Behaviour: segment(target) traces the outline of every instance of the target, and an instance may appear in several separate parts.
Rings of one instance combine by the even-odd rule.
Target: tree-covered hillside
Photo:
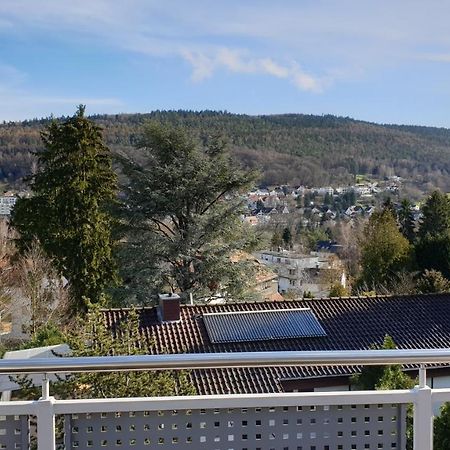
[[[158,111],[147,114],[93,115],[94,120],[104,128],[106,143],[114,150],[130,149],[138,140],[142,123],[151,118],[175,124],[183,124],[203,141],[207,135],[223,134],[228,140],[233,153],[244,165],[260,168],[263,175],[262,182],[269,184],[296,184],[317,185],[347,183],[353,183],[355,174],[367,174],[382,178],[391,175],[397,175],[412,180],[426,189],[437,187],[450,190],[450,130],[439,128],[373,124],[329,115],[321,116],[294,114],[262,116],[237,115],[224,112]],[[0,124],[0,180],[15,186],[22,177],[31,171],[34,159],[32,153],[41,149],[40,131],[48,123],[48,119]]]

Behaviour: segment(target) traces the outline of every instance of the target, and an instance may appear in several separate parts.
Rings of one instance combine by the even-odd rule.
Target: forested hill
[[[263,174],[263,182],[269,184],[294,184],[321,185],[353,182],[355,174],[368,174],[380,177],[395,175],[410,179],[428,188],[438,186],[446,190],[450,189],[450,130],[441,128],[386,125],[381,125],[328,115],[320,116],[295,114],[260,116],[239,115],[221,112],[157,111],[147,114],[129,114],[92,116],[104,129],[106,142],[114,150],[133,146],[137,141],[142,123],[151,118],[184,125],[202,139],[209,135],[220,133],[227,137],[233,154],[245,165],[260,168]],[[42,148],[39,133],[47,123],[48,119],[0,124],[0,179],[11,185],[16,185],[20,179],[30,171],[34,160],[32,153]]]

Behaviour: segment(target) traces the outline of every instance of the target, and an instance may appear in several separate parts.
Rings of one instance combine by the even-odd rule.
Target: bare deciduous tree
[[[9,279],[10,283],[10,309],[11,315],[19,314],[25,332],[32,335],[41,327],[50,322],[58,323],[64,320],[68,305],[67,281],[58,274],[51,260],[45,254],[36,240],[27,252],[20,256],[15,262]]]

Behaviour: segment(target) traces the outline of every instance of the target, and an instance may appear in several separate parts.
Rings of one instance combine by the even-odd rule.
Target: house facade
[[[13,208],[18,198],[12,195],[3,195],[5,196],[0,196],[0,216],[10,216]]]
[[[316,297],[324,297],[328,296],[330,287],[334,280],[336,282],[341,279],[344,271],[340,259],[330,253],[322,252],[317,252],[307,255],[289,251],[273,252],[275,251],[262,251],[258,253],[258,259],[272,268],[278,273],[278,291],[283,294],[291,292],[303,297],[304,292],[309,292]]]

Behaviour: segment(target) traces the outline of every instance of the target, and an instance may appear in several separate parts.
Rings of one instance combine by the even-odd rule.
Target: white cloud
[[[298,89],[305,91],[316,93],[320,93],[332,83],[332,77],[314,77],[303,70],[297,63],[283,64],[277,62],[269,58],[251,58],[245,52],[224,48],[220,48],[214,53],[210,55],[200,52],[192,52],[188,50],[183,50],[182,55],[193,67],[192,80],[198,82],[210,77],[217,71],[226,70],[233,73],[244,74],[254,74],[267,75],[282,79],[290,80]]]
[[[284,64],[267,55],[254,55],[238,46],[217,45],[207,44],[208,39],[197,39],[196,35],[201,33],[202,26],[195,30],[197,23],[189,14],[180,16],[177,12],[184,11],[186,7],[184,3],[168,8],[154,2],[144,2],[140,0],[133,0],[128,5],[121,1],[112,3],[105,0],[68,2],[61,2],[57,0],[46,0],[38,5],[32,0],[17,2],[13,0],[3,0],[0,4],[0,13],[33,29],[69,30],[77,35],[90,35],[107,43],[131,51],[158,57],[171,56],[181,57],[192,66],[192,80],[199,82],[214,75],[219,70],[225,70],[237,74],[262,74],[288,80],[301,90],[312,92],[321,92],[329,82],[324,83],[322,79],[304,72],[297,63]],[[175,28],[173,21],[182,21],[179,26]],[[205,14],[211,14],[211,9],[206,8]],[[209,25],[204,24],[203,28],[208,31]]]
[[[0,27],[14,25],[28,33],[55,33],[57,38],[77,41],[92,40],[97,44],[155,57],[180,57],[192,65],[192,80],[199,82],[222,70],[237,74],[265,75],[288,81],[302,91],[320,93],[339,81],[349,79],[388,66],[400,65],[404,61],[420,58],[432,61],[445,61],[450,51],[450,37],[447,24],[450,13],[450,2],[443,0],[413,0],[393,2],[389,0],[341,0],[319,0],[307,2],[291,1],[218,0],[214,2],[198,0],[172,0],[163,2],[154,0],[80,0],[69,2],[58,0],[0,0]]]
[[[281,78],[285,78],[289,76],[289,69],[277,63],[270,58],[264,58],[260,60],[261,67],[263,68],[265,72],[276,77]]]
[[[190,63],[193,69],[192,75],[191,77],[194,82],[199,82],[212,76],[216,68],[215,61],[211,58],[201,53],[187,50],[183,50],[181,53],[185,60]]]

